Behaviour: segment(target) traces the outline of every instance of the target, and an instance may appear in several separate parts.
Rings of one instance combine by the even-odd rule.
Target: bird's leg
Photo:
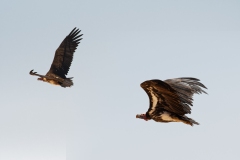
[[[45,76],[37,74],[37,72],[33,72],[33,71],[32,69],[29,73],[29,74],[34,76],[35,75],[36,76],[43,77]]]
[[[38,76],[41,77],[36,80],[44,81],[45,83],[46,79],[46,76],[40,75],[36,73],[38,72],[33,72],[33,71],[32,69],[29,73],[29,74],[34,76]]]

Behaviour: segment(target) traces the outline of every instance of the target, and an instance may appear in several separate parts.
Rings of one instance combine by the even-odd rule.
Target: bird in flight
[[[136,115],[136,119],[137,118],[143,119],[147,121],[152,119],[157,122],[162,122],[166,123],[171,122],[182,122],[189,125],[193,126],[194,124],[199,125],[199,123],[192,119],[186,116],[185,114],[190,114],[191,110],[190,106],[192,106],[193,100],[193,93],[199,94],[203,93],[207,94],[202,88],[208,89],[198,80],[200,79],[185,77],[187,78],[181,78],[169,79],[164,81],[153,79],[155,80],[149,80],[141,83],[141,87],[145,90],[149,98],[150,104],[148,111],[144,114],[140,114]]]
[[[81,30],[74,28],[69,34],[62,42],[55,52],[55,55],[51,66],[49,70],[45,76],[44,75],[40,75],[35,72],[32,70],[28,73],[31,75],[35,76],[39,76],[38,80],[49,83],[53,85],[58,85],[65,88],[66,87],[70,87],[73,85],[72,78],[74,77],[67,78],[66,75],[67,75],[73,59],[73,55],[78,46],[78,45],[80,42],[82,34],[79,35],[79,34]]]

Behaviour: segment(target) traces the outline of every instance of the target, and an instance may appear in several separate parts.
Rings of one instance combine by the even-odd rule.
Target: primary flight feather
[[[44,75],[40,75],[35,72],[32,69],[29,74],[32,75],[39,76],[38,80],[49,83],[54,85],[58,85],[65,88],[65,87],[69,87],[73,85],[72,78],[67,78],[66,75],[67,75],[71,65],[73,59],[73,55],[78,46],[78,45],[80,42],[82,34],[79,34],[81,30],[74,28],[69,34],[62,42],[55,52],[55,55],[51,66],[50,69],[44,77]]]

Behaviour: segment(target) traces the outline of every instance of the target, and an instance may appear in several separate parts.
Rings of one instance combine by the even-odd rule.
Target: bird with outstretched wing
[[[81,30],[74,28],[69,34],[62,42],[55,52],[55,55],[51,66],[49,71],[48,71],[46,75],[40,75],[35,72],[32,69],[29,74],[32,75],[39,76],[38,80],[49,83],[54,85],[58,85],[65,88],[65,87],[69,87],[73,85],[72,78],[74,77],[68,78],[66,76],[70,68],[73,59],[73,55],[78,46],[78,45],[80,42],[82,34],[79,34]]]
[[[139,114],[135,117],[146,120],[146,121],[152,119],[157,122],[182,122],[189,125],[197,124],[198,125],[199,123],[192,119],[187,117],[185,114],[190,114],[191,110],[190,106],[192,106],[193,96],[196,92],[196,94],[206,93],[202,88],[208,89],[198,80],[200,79],[184,77],[186,78],[181,78],[169,79],[164,81],[158,80],[149,80],[141,83],[141,87],[144,89],[148,96],[150,101],[150,105],[148,111],[144,114]]]

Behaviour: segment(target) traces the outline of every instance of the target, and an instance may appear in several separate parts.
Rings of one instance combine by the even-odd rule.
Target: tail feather
[[[181,121],[186,124],[193,126],[195,123],[195,125],[199,125],[199,123],[192,119],[187,117],[187,115],[186,117],[185,115],[181,117]]]
[[[66,87],[71,87],[73,85],[73,81],[71,80],[73,77],[69,78],[66,78],[61,85],[61,86],[65,88]]]

